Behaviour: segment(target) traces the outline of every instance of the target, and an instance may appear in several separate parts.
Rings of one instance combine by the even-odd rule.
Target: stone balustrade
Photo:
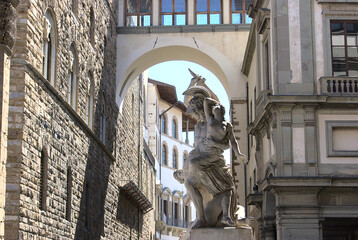
[[[358,96],[358,77],[322,77],[320,78],[321,88],[321,94],[324,95],[345,96]]]

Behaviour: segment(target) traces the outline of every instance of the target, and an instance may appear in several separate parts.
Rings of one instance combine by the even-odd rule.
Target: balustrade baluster
[[[332,91],[331,86],[331,80],[327,80],[327,92],[330,93]]]
[[[338,80],[338,92],[341,93],[342,93],[342,80]]]
[[[336,80],[333,80],[332,83],[333,83],[332,90],[334,93],[337,91],[336,82]]]
[[[353,90],[352,84],[352,80],[349,80],[349,92],[352,92]]]
[[[346,93],[347,93],[347,80],[343,80],[343,92]]]
[[[356,92],[357,94],[358,90],[358,80],[355,80],[354,83],[354,92]]]

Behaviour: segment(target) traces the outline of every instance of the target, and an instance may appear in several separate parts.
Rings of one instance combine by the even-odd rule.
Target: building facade
[[[358,163],[357,147],[358,135],[358,57],[357,53],[358,41],[358,5],[356,1],[301,1],[285,0],[271,1],[256,1],[249,8],[249,14],[253,19],[242,69],[248,83],[248,112],[249,154],[250,158],[247,170],[248,214],[254,218],[253,225],[254,239],[357,239],[358,207],[357,197]]]
[[[148,144],[153,154],[157,160],[156,165],[156,169],[158,169],[157,180],[157,203],[156,208],[157,238],[165,240],[173,239],[178,239],[189,223],[195,219],[195,207],[186,192],[184,185],[179,183],[173,176],[174,171],[178,169],[182,169],[188,155],[193,148],[189,143],[188,131],[192,129],[196,121],[185,115],[186,108],[182,102],[178,101],[175,87],[171,85],[149,79],[148,82],[148,113]],[[182,132],[186,132],[184,138]]]
[[[169,105],[158,100],[154,112],[152,104],[145,105],[149,87],[145,82],[143,73],[147,68],[161,62],[173,60],[186,60],[200,64],[214,73],[222,83],[231,101],[231,121],[242,151],[249,156],[249,165],[241,166],[233,157],[231,164],[240,204],[246,207],[247,215],[254,218],[252,225],[255,239],[322,239],[357,238],[358,207],[356,202],[358,169],[357,138],[358,105],[357,98],[357,36],[358,6],[356,0],[232,0],[228,1],[212,0],[175,0],[61,1],[8,0],[0,2],[0,61],[1,98],[0,179],[0,238],[23,239],[39,236],[44,238],[77,239],[155,239],[155,220],[164,218],[173,224],[173,219],[186,220],[185,207],[175,214],[175,203],[186,205],[185,191],[177,186],[155,185],[155,178],[169,175],[183,160],[181,147],[186,145],[182,140],[173,138],[173,126],[182,127],[180,111],[168,116],[163,128],[167,133],[160,132],[160,109],[165,110]],[[163,166],[154,167],[157,159],[164,160],[161,156],[167,156]],[[162,195],[156,204],[155,190]],[[167,227],[163,236],[173,235]],[[155,128],[148,128],[151,120]],[[149,211],[152,207],[159,206],[155,211]]]
[[[6,190],[5,208],[1,205],[1,225],[0,238],[11,239],[29,239],[33,238],[56,239],[154,239],[155,229],[154,214],[155,168],[153,159],[143,139],[143,114],[142,85],[139,77],[131,84],[120,110],[115,101],[116,69],[116,33],[118,6],[117,1],[39,1],[25,0],[19,2],[16,8],[17,18],[12,20],[17,30],[14,34],[14,46],[12,50],[11,63],[4,74],[8,87],[8,107],[1,111],[2,117],[8,119],[7,152],[7,160],[3,155],[6,151],[1,150],[2,168],[1,179],[7,182],[2,181],[1,190]],[[1,1],[1,8],[6,4],[14,4],[9,1]],[[6,165],[6,179],[3,171]],[[1,193],[1,201],[5,194]]]

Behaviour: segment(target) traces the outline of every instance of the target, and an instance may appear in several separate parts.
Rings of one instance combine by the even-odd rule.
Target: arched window
[[[92,129],[93,125],[93,119],[94,101],[94,84],[93,77],[91,73],[88,73],[88,87],[86,103],[86,121],[89,127]]]
[[[151,24],[152,0],[126,0],[126,13],[125,11],[126,19],[125,17],[126,22],[126,26],[150,26]]]
[[[44,28],[43,39],[43,75],[54,87],[55,85],[55,75],[56,53],[56,41],[55,22],[53,17],[49,10],[47,10],[45,14]]]
[[[77,62],[74,45],[72,44],[70,48],[69,67],[68,86],[68,102],[71,106],[72,108],[76,110],[77,96]]]
[[[187,12],[186,5],[186,0],[161,0],[161,25],[185,25],[186,23],[186,16]]]
[[[167,150],[166,145],[163,144],[162,147],[162,154],[161,159],[162,157],[162,163],[163,165],[167,165]]]
[[[222,22],[222,9],[221,0],[196,0],[196,24],[200,25],[203,24],[221,24]]]
[[[101,100],[102,108],[101,106],[100,121],[100,140],[105,144],[106,126],[106,112],[105,110],[106,100],[103,92],[102,95]]]
[[[177,161],[177,153],[176,149],[173,149],[173,153],[172,156],[173,160],[173,164],[172,167],[174,168],[178,168]]]
[[[94,12],[92,7],[91,6],[90,13],[90,32],[89,30],[90,37],[89,35],[90,39],[90,42],[93,47],[95,46],[95,17]]]
[[[231,0],[231,23],[234,24],[251,23],[252,21],[252,20],[246,13],[249,6],[249,5],[253,3],[253,0]]]
[[[177,138],[177,124],[175,119],[173,119],[172,122],[172,136],[173,138]]]
[[[71,217],[72,203],[72,171],[71,167],[68,167],[67,172],[67,192],[66,209],[66,219],[69,221],[71,221]]]
[[[164,133],[165,135],[166,131],[166,116],[164,115],[162,115],[161,120],[161,129],[162,133]]]
[[[48,180],[47,182],[48,174],[48,152],[47,148],[43,148],[41,152],[41,162],[40,169],[41,173],[40,186],[40,200],[39,198],[40,205],[40,209],[43,210],[47,211],[47,198]]]

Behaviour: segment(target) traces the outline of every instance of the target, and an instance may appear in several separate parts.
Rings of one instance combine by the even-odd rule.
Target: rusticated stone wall
[[[115,103],[116,31],[117,1],[47,1],[23,0],[17,8],[18,15],[16,40],[11,63],[8,151],[5,216],[5,239],[30,239],[39,237],[53,239],[134,239],[150,239],[154,232],[154,220],[153,211],[143,214],[135,203],[124,196],[119,188],[131,180],[139,187],[153,203],[155,174],[151,165],[143,154],[143,137],[142,100],[139,81],[135,81],[128,92],[120,112]],[[44,24],[44,16],[47,9],[53,13],[57,40],[56,49],[55,85],[51,85],[42,75],[43,61],[42,51]],[[72,44],[75,49],[78,69],[77,74],[77,105],[73,108],[67,103],[70,47]],[[95,83],[94,94],[94,122],[92,130],[86,123],[86,98],[89,87],[88,80],[89,71],[92,75]],[[105,141],[100,140],[101,115],[105,111]],[[90,35],[91,8],[94,15],[94,35]],[[77,7],[72,6],[77,2]]]

